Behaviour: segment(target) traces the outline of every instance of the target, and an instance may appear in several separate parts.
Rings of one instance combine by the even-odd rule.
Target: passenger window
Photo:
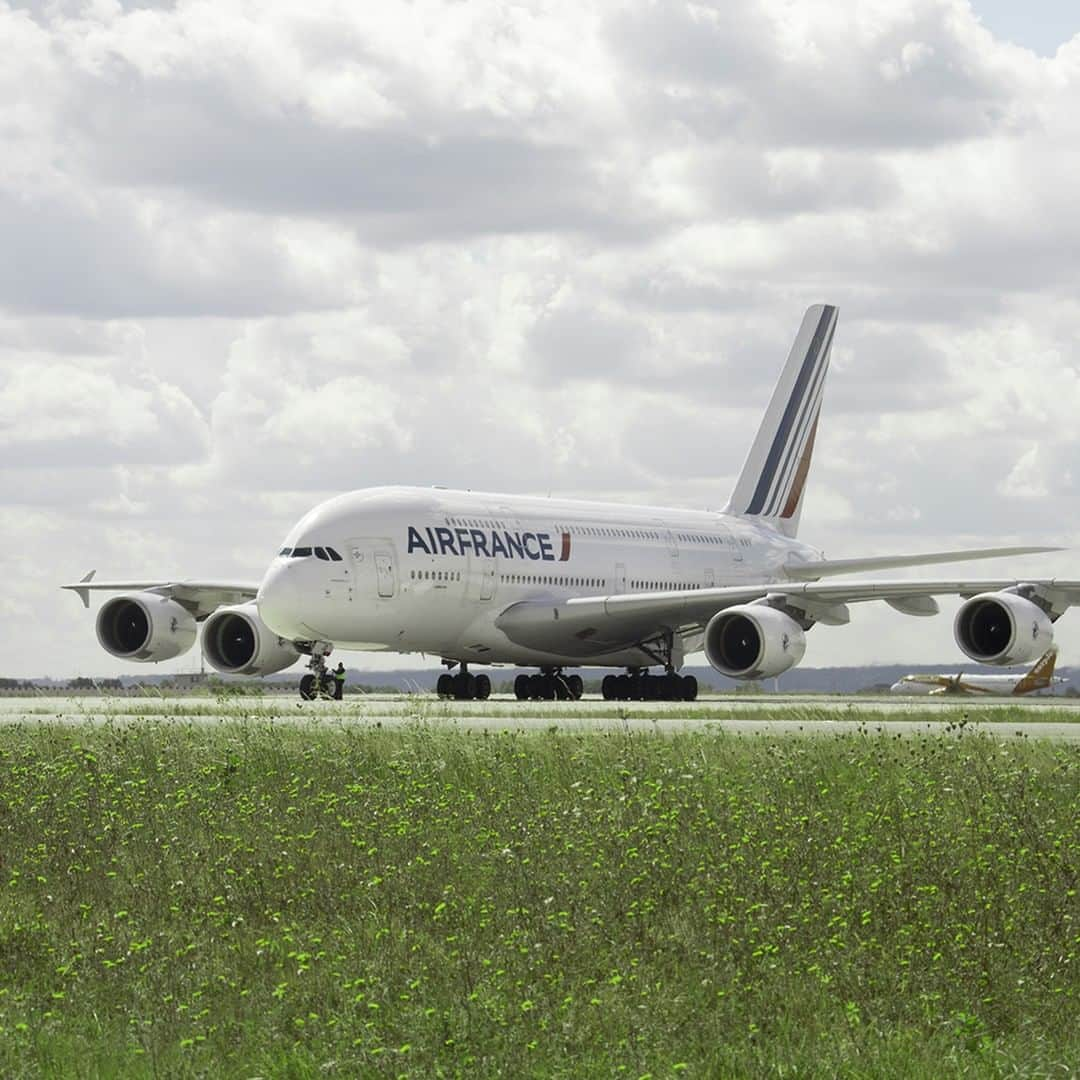
[[[329,557],[324,548],[316,546],[314,549],[315,556],[321,560],[325,561],[329,561]]]

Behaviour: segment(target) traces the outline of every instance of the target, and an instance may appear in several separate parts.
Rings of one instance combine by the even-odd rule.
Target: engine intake
[[[262,676],[275,673],[292,665],[301,654],[292,642],[273,633],[259,617],[255,602],[245,604],[219,608],[207,619],[203,631],[202,647],[205,658],[216,670],[223,673]]]
[[[799,624],[779,610],[763,605],[746,605],[728,609],[715,615],[706,626],[704,637],[704,651],[710,665],[721,674],[734,679],[747,680],[776,677],[799,663],[805,654],[805,634]]]
[[[192,614],[174,600],[155,593],[141,592],[111,598],[101,608],[96,619],[96,632],[100,645],[112,656],[138,662],[158,662],[174,658],[188,651],[196,639],[196,623]]]
[[[985,593],[969,599],[958,610],[954,623],[954,637],[961,650],[974,661],[989,665],[1006,666],[1031,662],[1043,654],[1053,643],[1053,628],[1049,616],[1036,604],[1012,592]]]

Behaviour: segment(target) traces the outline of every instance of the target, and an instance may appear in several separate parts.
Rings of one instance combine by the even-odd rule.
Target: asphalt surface
[[[342,702],[322,701],[302,703],[291,695],[210,698],[197,696],[128,695],[111,697],[0,697],[0,724],[70,723],[216,723],[231,721],[307,723],[320,728],[379,726],[386,728],[425,725],[456,731],[563,731],[572,732],[647,731],[669,733],[696,731],[754,736],[816,736],[847,732],[893,737],[980,732],[999,738],[1027,738],[1080,744],[1080,700],[1057,698],[1002,699],[995,701],[949,698],[868,698],[744,694],[709,698],[693,703],[619,703],[589,697],[579,702],[518,702],[506,696],[483,702],[442,702],[430,695],[353,695]]]

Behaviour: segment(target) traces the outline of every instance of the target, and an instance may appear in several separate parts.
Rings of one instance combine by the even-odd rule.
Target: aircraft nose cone
[[[295,576],[286,562],[273,564],[264,577],[256,597],[256,604],[261,619],[275,634],[292,640],[303,636],[299,628],[299,604],[300,592]]]

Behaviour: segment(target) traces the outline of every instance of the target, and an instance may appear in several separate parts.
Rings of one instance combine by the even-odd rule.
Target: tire
[[[521,701],[530,699],[530,676],[525,674],[519,674],[516,678],[514,684],[514,693],[517,700]]]
[[[571,699],[576,701],[581,699],[583,695],[583,680],[580,675],[574,674],[567,678],[567,685],[570,693]]]
[[[555,692],[555,699],[561,701],[573,699],[569,686],[568,680],[562,673],[551,677]]]
[[[476,677],[469,673],[462,673],[457,676],[454,681],[454,697],[458,700],[474,700],[476,696]]]
[[[541,691],[540,696],[542,700],[549,701],[554,701],[558,697],[555,677],[549,676],[541,676]]]
[[[529,700],[542,700],[544,692],[544,676],[536,674],[529,677]]]
[[[606,701],[616,700],[617,696],[616,683],[617,677],[613,675],[608,675],[603,678],[601,686],[602,699]]]
[[[317,697],[316,678],[314,674],[309,673],[303,676],[300,681],[299,688],[299,693],[302,700],[313,700]]]
[[[688,675],[681,678],[682,688],[682,700],[692,702],[697,700],[698,692],[698,680],[692,675]]]
[[[485,674],[480,674],[475,677],[475,698],[478,700],[487,700],[490,696],[492,687],[490,678]]]
[[[615,700],[626,701],[631,700],[631,681],[628,675],[615,676],[616,686]]]
[[[453,696],[454,686],[454,681],[452,676],[448,672],[439,676],[437,683],[437,693],[440,698],[447,699]]]
[[[671,672],[662,677],[661,684],[662,691],[661,696],[662,700],[672,702],[683,700],[683,680],[677,673]]]

